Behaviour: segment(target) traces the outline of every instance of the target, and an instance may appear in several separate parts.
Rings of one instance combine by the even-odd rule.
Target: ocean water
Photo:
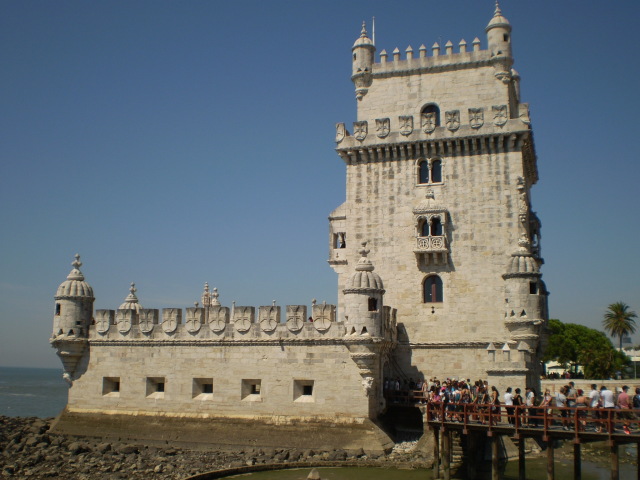
[[[15,417],[34,417],[47,418],[57,416],[66,405],[68,389],[67,383],[62,379],[62,369],[27,368],[9,367],[0,367],[0,415]]]

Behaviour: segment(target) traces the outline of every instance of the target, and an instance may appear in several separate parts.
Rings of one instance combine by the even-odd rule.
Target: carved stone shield
[[[406,136],[410,135],[413,131],[413,116],[399,116],[400,129],[400,133],[405,136]]]
[[[506,124],[507,120],[507,105],[494,105],[492,107],[494,124],[498,126],[502,126]]]
[[[200,329],[202,324],[201,323],[199,318],[193,317],[188,317],[186,323],[186,328],[189,333],[197,333]]]
[[[262,331],[267,332],[273,332],[277,327],[280,321],[280,312],[279,307],[275,306],[261,306],[259,312],[259,320],[260,326]]]
[[[428,113],[424,113],[421,115],[422,123],[422,129],[424,133],[431,133],[435,130],[436,126],[436,112],[430,112]]]
[[[484,113],[482,108],[468,108],[469,116],[469,122],[471,127],[475,129],[479,128],[483,125],[484,121]]]
[[[116,315],[117,323],[118,327],[118,331],[123,334],[128,333],[131,329],[133,312],[129,310],[119,310]]]
[[[219,333],[225,330],[228,321],[229,315],[229,311],[228,307],[216,306],[210,308],[209,313],[209,328],[215,333]]]
[[[302,329],[305,321],[298,316],[292,316],[288,318],[287,323],[287,327],[289,331],[294,332],[298,332]]]
[[[96,311],[96,331],[101,334],[107,333],[112,323],[112,311],[106,310]]]
[[[146,334],[150,333],[153,329],[155,324],[157,324],[157,318],[158,310],[150,309],[144,309],[139,312],[139,327],[142,333]]]
[[[335,139],[336,143],[339,143],[344,139],[346,135],[346,131],[345,124],[343,123],[337,123],[336,126],[336,134]]]
[[[446,123],[447,129],[453,132],[457,130],[460,126],[460,110],[450,111],[446,112]]]
[[[390,119],[388,118],[384,118],[382,119],[376,119],[376,133],[379,138],[383,138],[387,137],[390,132]]]
[[[368,125],[367,121],[361,121],[359,122],[354,122],[354,135],[357,140],[362,141],[365,139],[368,133]]]

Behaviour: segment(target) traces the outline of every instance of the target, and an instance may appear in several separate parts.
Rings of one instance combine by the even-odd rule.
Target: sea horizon
[[[30,417],[49,418],[57,416],[64,408],[67,401],[68,385],[62,378],[62,368],[0,366],[0,415],[12,417]]]

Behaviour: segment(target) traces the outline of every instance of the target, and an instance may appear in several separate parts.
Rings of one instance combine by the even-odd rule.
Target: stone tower
[[[93,308],[94,296],[92,287],[86,282],[83,274],[79,269],[82,265],[80,257],[77,253],[72,264],[73,268],[64,282],[59,285],[55,297],[55,309],[52,335],[50,342],[57,352],[62,361],[64,369],[63,377],[70,383],[74,380],[79,363],[88,347],[89,328],[93,319]]]
[[[372,260],[385,283],[385,303],[397,309],[399,346],[386,368],[387,375],[481,378],[503,387],[537,383],[547,318],[547,291],[540,277],[540,222],[531,208],[530,190],[538,178],[528,106],[520,100],[519,77],[513,68],[511,27],[498,5],[486,29],[488,48],[483,50],[477,36],[470,46],[462,39],[455,53],[453,43],[406,49],[404,59],[396,47],[390,57],[384,49],[375,62],[376,47],[364,29],[352,48],[352,80],[355,86],[357,118],[350,133],[343,122],[336,125],[337,152],[346,164],[346,201],[330,215],[330,264],[338,274],[339,319],[347,321],[351,308],[349,284],[353,267],[361,256],[358,245],[367,239]]]

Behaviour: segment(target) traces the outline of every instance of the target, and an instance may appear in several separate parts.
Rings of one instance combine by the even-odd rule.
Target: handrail
[[[452,423],[462,424],[465,429],[475,422],[486,425],[491,433],[495,427],[512,427],[517,435],[523,430],[541,430],[545,436],[550,432],[559,432],[558,428],[573,434],[577,441],[581,433],[601,433],[610,437],[624,433],[631,436],[640,437],[640,409],[601,408],[589,407],[562,407],[543,405],[532,406],[522,405],[507,406],[503,404],[495,405],[487,403],[437,402],[428,401],[421,390],[406,391],[399,395],[388,395],[387,398],[391,404],[421,406],[426,408],[426,418],[429,423],[439,423],[443,426]],[[622,425],[622,431],[616,432],[616,425]],[[629,427],[629,433],[624,430],[624,426]]]

